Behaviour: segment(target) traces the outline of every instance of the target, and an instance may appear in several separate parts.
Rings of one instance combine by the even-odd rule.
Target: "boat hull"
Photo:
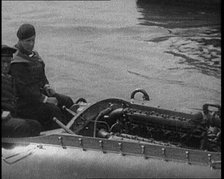
[[[115,177],[124,178],[160,178],[162,177],[171,178],[175,177],[180,178],[187,178],[191,177],[196,178],[221,178],[221,170],[215,170],[208,167],[210,166],[191,165],[187,163],[182,163],[170,161],[165,161],[160,159],[152,158],[145,159],[144,157],[129,155],[123,155],[111,152],[103,153],[102,151],[89,149],[85,150],[81,148],[69,147],[64,148],[59,145],[50,145],[44,144],[40,147],[37,147],[38,143],[31,143],[26,146],[18,146],[12,149],[2,149],[2,178],[76,178],[117,178]],[[18,152],[25,151],[21,156],[17,156],[18,160],[12,157],[5,161],[3,159]],[[6,162],[16,162],[10,164]]]

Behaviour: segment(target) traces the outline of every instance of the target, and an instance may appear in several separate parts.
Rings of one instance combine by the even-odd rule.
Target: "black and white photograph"
[[[221,0],[55,0],[2,0],[2,11],[1,88],[1,118],[2,152],[1,175],[3,179],[56,179],[153,178],[221,178],[221,38]]]

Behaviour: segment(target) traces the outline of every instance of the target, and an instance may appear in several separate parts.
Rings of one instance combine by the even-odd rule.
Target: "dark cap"
[[[12,57],[13,56],[13,52],[14,53],[18,50],[16,48],[7,46],[8,45],[2,45],[1,54],[2,58],[4,56],[8,57]]]
[[[35,29],[33,25],[29,24],[22,24],[19,28],[17,32],[17,38],[18,36],[19,40],[23,40],[31,37],[34,35],[35,35]]]

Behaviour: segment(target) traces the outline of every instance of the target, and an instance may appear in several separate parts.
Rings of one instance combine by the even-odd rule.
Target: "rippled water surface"
[[[21,23],[31,23],[35,25],[37,33],[36,48],[46,64],[46,69],[49,80],[57,91],[72,96],[75,100],[79,97],[84,97],[90,102],[111,97],[119,97],[129,100],[131,91],[137,88],[144,88],[152,99],[148,104],[157,105],[171,109],[175,108],[186,109],[200,108],[206,102],[221,104],[221,36],[220,25],[221,17],[219,7],[187,6],[172,4],[145,3],[140,0],[113,0],[109,1],[21,1],[2,1],[2,44],[14,45],[17,41],[16,32]],[[140,99],[141,95],[136,97]]]

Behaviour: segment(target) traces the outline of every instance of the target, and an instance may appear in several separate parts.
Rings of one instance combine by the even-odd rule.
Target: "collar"
[[[1,76],[4,77],[12,77],[10,76],[12,75],[8,74],[1,73]]]
[[[34,58],[35,54],[32,50],[32,53],[28,55],[31,59],[33,56]]]
[[[21,53],[29,57],[33,57],[35,55],[33,51],[29,52],[31,51],[28,51],[22,47],[22,45],[18,42],[15,46]]]

